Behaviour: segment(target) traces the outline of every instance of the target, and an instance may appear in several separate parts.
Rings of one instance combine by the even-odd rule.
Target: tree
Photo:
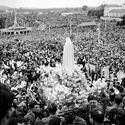
[[[7,20],[3,17],[0,17],[0,29],[5,28],[5,20]]]
[[[92,9],[88,11],[88,15],[91,16],[95,16],[99,18],[102,16],[103,16],[103,10],[101,9]]]
[[[125,15],[123,15],[122,19],[125,21]]]
[[[87,11],[88,10],[88,6],[84,5],[82,8],[83,11]]]
[[[122,20],[123,21],[118,21],[116,25],[119,26],[125,26],[125,15],[123,15]]]
[[[125,14],[122,18],[122,25],[125,25]]]
[[[23,16],[23,20],[25,24],[29,25],[30,27],[34,27],[35,23],[37,19],[37,13],[33,12],[28,14],[27,14]]]

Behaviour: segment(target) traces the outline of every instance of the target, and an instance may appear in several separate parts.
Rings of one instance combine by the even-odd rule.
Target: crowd
[[[98,40],[98,36],[97,32],[96,27],[92,28],[80,28],[72,27],[73,36],[72,34],[71,38],[74,45],[75,55],[75,62],[76,68],[75,72],[72,77],[68,76],[61,68],[63,49],[66,37],[69,36],[69,28],[65,27],[57,28],[53,28],[48,31],[48,29],[44,31],[35,31],[28,35],[24,36],[18,36],[15,38],[9,36],[1,39],[0,54],[0,82],[1,80],[0,89],[0,119],[1,125],[16,125],[20,124],[39,125],[61,125],[59,124],[68,125],[104,125],[113,125],[111,124],[120,125],[125,125],[125,80],[124,76],[119,79],[119,73],[125,76],[125,34],[125,30],[115,26],[115,22],[107,22],[106,30],[104,22],[100,21],[101,24],[100,31],[101,29],[100,42]],[[86,64],[93,64],[96,68],[92,71],[97,75],[91,79],[91,68],[89,68],[90,72],[86,67]],[[108,67],[108,79],[106,76],[107,74],[102,72],[103,67]]]

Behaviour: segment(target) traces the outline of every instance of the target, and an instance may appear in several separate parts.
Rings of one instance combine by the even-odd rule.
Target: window
[[[23,31],[21,31],[20,34],[23,34]]]

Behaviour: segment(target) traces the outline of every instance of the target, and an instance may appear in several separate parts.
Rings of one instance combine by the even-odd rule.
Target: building
[[[78,27],[91,27],[96,26],[98,25],[94,22],[85,22],[80,24],[79,23]]]
[[[32,28],[31,27],[27,27],[19,26],[18,21],[17,23],[16,12],[15,14],[14,25],[10,27],[3,29],[1,29],[0,33],[3,35],[18,35],[30,33],[32,30]]]
[[[81,14],[87,16],[88,14],[88,10],[84,11],[79,11],[69,12],[61,13],[62,16],[67,16],[75,14]]]
[[[61,13],[62,16],[74,15],[73,14],[72,12],[67,12],[65,13]]]
[[[114,9],[110,11],[109,16],[112,17],[123,17],[124,14],[125,16],[125,9]]]
[[[99,19],[101,19],[107,21],[105,20],[110,21],[115,21],[113,20],[118,21],[122,21],[122,19],[121,18],[111,17],[104,17],[104,16]]]
[[[125,16],[125,4],[121,5],[111,4],[110,5],[106,5],[104,8],[104,17],[114,17],[118,18],[123,16],[124,14]]]
[[[104,8],[104,15],[105,17],[108,16],[106,17],[110,16],[110,11],[114,9],[116,10],[117,9],[121,9],[122,6],[120,5],[112,4],[108,4],[110,5],[106,5]]]
[[[125,9],[125,2],[122,6],[123,9]]]

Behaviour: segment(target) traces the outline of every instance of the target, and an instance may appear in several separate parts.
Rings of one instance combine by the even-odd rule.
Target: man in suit
[[[0,84],[0,124],[3,125],[8,125],[10,118],[13,112],[12,107],[11,107],[13,102],[14,96],[6,86],[1,83]]]
[[[53,103],[49,105],[48,108],[50,115],[50,116],[42,119],[42,122],[46,124],[47,125],[51,125],[49,124],[53,125],[51,124],[57,124],[57,125],[62,123],[62,125],[66,124],[65,123],[65,119],[62,117],[58,117],[56,114],[57,110],[57,106]]]

